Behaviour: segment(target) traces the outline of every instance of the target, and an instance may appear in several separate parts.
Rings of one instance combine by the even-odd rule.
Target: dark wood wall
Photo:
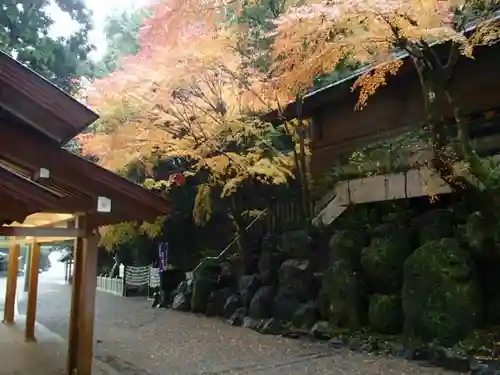
[[[380,88],[375,95],[370,98],[366,107],[358,112],[354,109],[358,96],[357,92],[348,92],[340,96],[333,88],[331,93],[325,92],[321,93],[321,104],[309,113],[313,119],[311,169],[312,174],[317,176],[334,166],[339,156],[371,142],[402,133],[412,127],[424,123],[426,115],[424,109],[423,96],[416,72],[408,59],[396,76],[389,78],[387,86]],[[500,44],[493,46],[480,48],[475,51],[475,59],[461,58],[457,64],[454,73],[453,91],[459,95],[464,113],[483,111],[500,106]],[[451,118],[451,112],[448,106],[442,105],[442,113]],[[332,99],[328,100],[330,94]]]

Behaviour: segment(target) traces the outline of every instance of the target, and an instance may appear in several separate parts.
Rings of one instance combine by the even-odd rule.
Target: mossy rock
[[[378,221],[378,212],[377,212],[367,205],[358,204],[360,205],[350,205],[344,213],[341,219],[337,220],[335,224],[339,230],[358,231],[363,230],[369,226],[373,223]]]
[[[281,237],[281,249],[283,253],[290,257],[301,259],[309,259],[311,249],[312,239],[307,230],[296,230],[283,233]]]
[[[206,278],[198,276],[193,282],[193,290],[191,298],[191,311],[198,313],[204,313],[207,311],[208,303],[211,294],[216,290],[217,286],[217,280],[212,278]]]
[[[334,326],[354,328],[359,326],[365,321],[366,315],[366,298],[364,285],[359,273],[349,260],[342,259],[335,262],[329,267],[325,273],[322,290],[327,294],[327,318]]]
[[[421,246],[429,242],[447,237],[454,237],[456,224],[455,217],[452,211],[447,209],[435,209],[427,212],[420,216],[417,222],[419,227],[419,240]]]
[[[359,260],[359,256],[361,251],[367,242],[367,238],[363,232],[347,230],[337,230],[332,236],[329,241],[330,259],[333,261],[344,259],[356,262]]]
[[[459,247],[457,241],[449,238],[429,242],[415,251],[404,263],[404,273],[402,293],[402,303],[405,322],[405,330],[409,335],[427,340],[437,340],[444,344],[454,343],[467,335],[478,323],[481,317],[481,301],[479,291],[479,286],[473,275],[470,257],[468,253]]]
[[[375,291],[385,293],[393,293],[400,290],[402,281],[403,264],[412,251],[409,241],[405,241],[403,237],[396,236],[387,238],[374,238],[371,242],[369,246],[364,248],[361,253],[361,264],[364,272],[372,284]]]
[[[495,253],[494,227],[480,212],[475,212],[468,217],[464,227],[464,236],[467,243],[474,255],[484,257]]]
[[[401,332],[403,327],[403,316],[401,303],[401,299],[399,295],[389,295],[375,294],[370,297],[368,316],[369,323],[375,332],[386,334],[397,334]]]
[[[222,260],[218,258],[214,257],[205,257],[200,263],[197,268],[198,269],[193,270],[193,275],[194,279],[201,278],[216,278],[220,275],[221,267]]]

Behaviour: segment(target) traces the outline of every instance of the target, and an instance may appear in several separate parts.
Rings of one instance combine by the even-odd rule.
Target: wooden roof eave
[[[118,207],[125,222],[131,219],[142,220],[153,218],[169,212],[169,205],[167,201],[158,195],[88,161],[60,148],[59,144],[44,141],[16,127],[0,122],[0,156],[7,160],[25,168],[29,168],[33,171],[37,171],[41,168],[46,168],[50,170],[50,176],[51,180],[59,181],[77,191],[82,192],[92,197],[104,196],[112,200],[112,207]],[[123,211],[130,211],[129,216]],[[126,205],[127,207],[119,207],[120,205]]]
[[[8,55],[0,51],[0,106],[25,123],[51,138],[60,144],[64,144],[78,134],[97,119],[98,115],[35,72],[15,60]]]

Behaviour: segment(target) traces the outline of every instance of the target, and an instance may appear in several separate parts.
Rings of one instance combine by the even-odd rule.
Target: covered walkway
[[[62,372],[71,375],[90,375],[92,371],[95,293],[97,270],[97,246],[100,238],[98,230],[100,226],[135,220],[151,220],[168,213],[169,205],[163,198],[63,149],[62,145],[80,132],[97,118],[96,114],[64,93],[36,74],[0,52],[0,237],[9,248],[9,259],[2,331],[2,345],[5,340],[12,342],[12,356],[4,358],[2,362],[13,362],[12,366],[24,366],[23,354],[29,355],[35,369],[42,369],[46,361],[36,364],[35,360],[54,357],[43,352],[49,349],[61,348],[61,342],[54,347],[45,343],[45,336],[36,326],[38,275],[41,244],[57,240],[74,240],[74,253],[75,265],[69,323],[69,333],[67,349],[67,360]],[[31,246],[28,272],[29,284],[26,317],[23,322],[16,320],[15,311],[18,266],[20,247],[23,243]],[[37,344],[17,345],[24,341],[33,343],[38,340]],[[25,369],[19,372],[24,375],[30,373]]]

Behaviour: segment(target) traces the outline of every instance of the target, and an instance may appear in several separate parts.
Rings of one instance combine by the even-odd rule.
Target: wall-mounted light
[[[99,196],[97,202],[97,211],[106,213],[107,212],[111,212],[111,200],[108,198],[103,196]]]

